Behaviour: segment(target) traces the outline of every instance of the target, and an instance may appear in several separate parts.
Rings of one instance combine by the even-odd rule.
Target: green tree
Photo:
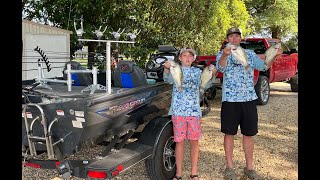
[[[166,1],[153,1],[153,17],[152,21],[159,24],[161,37],[164,37],[164,43],[174,45],[179,48],[182,47],[192,47],[198,50],[202,47],[206,38],[206,34],[210,31],[209,20],[213,13],[212,5],[212,1],[204,0],[200,0],[196,1],[192,0],[182,0],[178,1],[172,0]]]
[[[223,1],[217,0],[180,0],[178,1],[172,0],[161,1],[155,0],[49,0],[41,1],[23,1],[23,10],[27,15],[26,19],[32,20],[41,21],[47,24],[52,23],[54,26],[74,31],[73,21],[79,19],[83,14],[84,20],[84,27],[85,31],[84,38],[95,38],[93,31],[102,26],[107,25],[107,29],[104,39],[112,39],[110,32],[125,28],[125,32],[129,32],[141,30],[141,33],[137,36],[135,45],[128,48],[128,44],[120,44],[119,51],[123,53],[128,57],[134,58],[142,65],[148,58],[149,54],[154,53],[160,44],[171,44],[178,48],[189,46],[195,48],[198,54],[216,54],[225,38],[225,33],[227,29],[233,26],[239,27],[242,31],[244,37],[251,34],[265,32],[269,32],[274,38],[281,38],[291,34],[297,34],[297,0],[227,0]],[[75,32],[71,38],[71,49],[75,50],[77,46],[77,37]]]
[[[270,33],[273,38],[278,38],[280,39],[290,34],[294,34],[298,32],[298,1],[296,0],[246,0],[246,5],[249,12],[253,19],[251,23],[251,28],[253,29],[253,33],[257,33],[262,31],[266,31]]]
[[[293,35],[292,37],[291,35],[291,39],[290,37],[286,42],[287,46],[291,49],[297,49],[298,51],[298,35]]]
[[[202,46],[210,29],[208,18],[209,20],[212,15],[212,1],[208,0],[186,0],[176,1],[170,0],[166,1],[146,0],[118,0],[114,1],[110,0],[79,0],[75,1],[69,0],[48,0],[44,1],[31,1],[25,4],[23,9],[27,15],[26,19],[32,20],[41,21],[47,24],[51,22],[54,26],[74,31],[73,23],[74,19],[79,19],[83,14],[84,20],[84,38],[94,38],[93,31],[103,24],[108,25],[107,32],[115,31],[119,28],[127,28],[126,32],[133,30],[141,30],[134,47],[127,48],[127,45],[120,44],[120,51],[125,53],[126,56],[132,57],[139,61],[145,61],[150,53],[154,52],[160,44],[170,44],[177,47],[190,46],[197,49]],[[77,48],[76,33],[74,33],[71,40],[74,51]],[[105,33],[105,39],[112,39],[111,34]],[[133,20],[128,17],[135,17]]]
[[[72,22],[77,21],[77,29],[80,28],[79,18],[83,15],[84,23],[83,21],[84,31],[83,38],[95,38],[93,31],[98,29],[102,25],[103,27],[107,26],[107,29],[104,35],[103,39],[114,39],[110,32],[126,28],[125,33],[141,30],[141,32],[136,40],[136,45],[130,48],[132,53],[129,55],[133,58],[140,59],[146,59],[150,51],[144,47],[156,48],[153,44],[157,44],[158,37],[152,33],[157,29],[153,22],[147,22],[150,8],[150,1],[140,0],[141,1],[133,0],[74,0],[47,0],[45,1],[30,1],[24,5],[23,10],[27,14],[26,19],[37,21],[40,21],[46,24],[52,23],[56,27],[70,30],[75,32],[75,28]],[[73,33],[71,40],[71,49],[75,52],[78,43],[76,33]],[[122,49],[128,49],[128,45],[120,44],[120,52],[125,51]],[[89,43],[89,46],[93,46],[93,50],[97,48],[91,43]],[[142,39],[138,37],[149,37],[151,38]],[[124,32],[122,39],[126,38]],[[104,50],[104,47],[99,48]],[[113,48],[115,48],[113,43]]]
[[[213,0],[211,10],[212,8],[212,13],[209,19],[209,24],[208,31],[205,32],[205,37],[204,42],[202,47],[203,49],[203,54],[209,54],[214,55],[220,50],[221,44],[226,38],[226,31],[230,28],[235,26],[240,28],[244,37],[249,34],[251,29],[247,27],[249,26],[248,21],[250,20],[250,16],[247,11],[244,2],[241,0],[229,0],[223,1],[217,0]]]

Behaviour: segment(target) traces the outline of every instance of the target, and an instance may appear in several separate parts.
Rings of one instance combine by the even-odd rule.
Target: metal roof
[[[38,23],[24,19],[22,19],[22,23],[29,24],[29,25],[36,26],[40,28],[44,28],[50,31],[46,31],[51,33],[49,34],[55,34],[53,33],[51,32],[60,32],[57,34],[71,34],[74,32],[67,30],[56,27],[50,26],[51,25],[46,25]],[[27,30],[23,30],[26,31],[32,31],[32,29],[30,28]],[[45,31],[41,30],[41,34],[42,33]],[[21,27],[24,29],[25,27],[26,26]]]

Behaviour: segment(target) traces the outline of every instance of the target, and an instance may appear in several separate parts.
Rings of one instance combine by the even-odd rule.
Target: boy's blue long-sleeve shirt
[[[170,84],[173,84],[172,96],[170,109],[169,111],[169,115],[180,116],[195,116],[202,117],[199,100],[200,100],[200,93],[199,91],[201,83],[201,73],[202,73],[201,69],[194,67],[181,67],[183,75],[182,86],[183,91],[179,93],[177,85],[175,84],[172,76],[171,73],[163,73],[163,77],[164,81]],[[210,80],[207,84],[205,88],[205,89],[209,88],[212,84],[212,80]]]
[[[231,53],[227,58],[227,64],[224,68],[219,64],[223,51],[223,50],[218,53],[216,59],[216,66],[217,70],[223,73],[222,94],[222,102],[226,101],[229,102],[244,102],[251,101],[257,99],[257,96],[254,87],[254,69],[263,70],[265,66],[264,65],[264,61],[259,58],[252,50],[245,49],[248,58],[248,62],[249,68],[245,69],[243,65],[239,63],[235,57]]]

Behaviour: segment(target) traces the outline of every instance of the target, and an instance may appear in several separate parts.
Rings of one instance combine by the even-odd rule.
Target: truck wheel
[[[291,91],[294,92],[298,92],[298,73],[297,75],[291,78],[289,82],[291,87]]]
[[[270,92],[270,88],[268,78],[265,76],[259,76],[258,80],[255,86],[255,90],[258,97],[258,99],[256,101],[257,104],[260,105],[266,105],[268,103]]]
[[[154,157],[150,159],[146,159],[145,162],[146,169],[151,180],[163,180],[172,179],[174,176],[176,172],[175,149],[175,144],[173,136],[173,130],[172,123],[169,123],[163,130],[159,138],[159,140],[155,148],[155,153]]]

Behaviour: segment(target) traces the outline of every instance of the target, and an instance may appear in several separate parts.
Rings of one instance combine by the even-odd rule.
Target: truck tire
[[[255,86],[255,90],[258,97],[258,99],[256,101],[257,105],[266,105],[268,103],[270,92],[270,87],[268,78],[265,76],[261,76],[263,75],[259,76],[258,80]]]
[[[295,76],[291,78],[289,82],[291,87],[291,91],[294,92],[298,92],[298,74],[295,75]]]
[[[176,172],[175,149],[175,143],[173,137],[173,130],[172,123],[169,123],[163,130],[160,135],[158,143],[156,145],[155,150],[155,154],[153,158],[145,160],[145,166],[150,179],[151,180],[163,180],[172,179],[174,176]]]

